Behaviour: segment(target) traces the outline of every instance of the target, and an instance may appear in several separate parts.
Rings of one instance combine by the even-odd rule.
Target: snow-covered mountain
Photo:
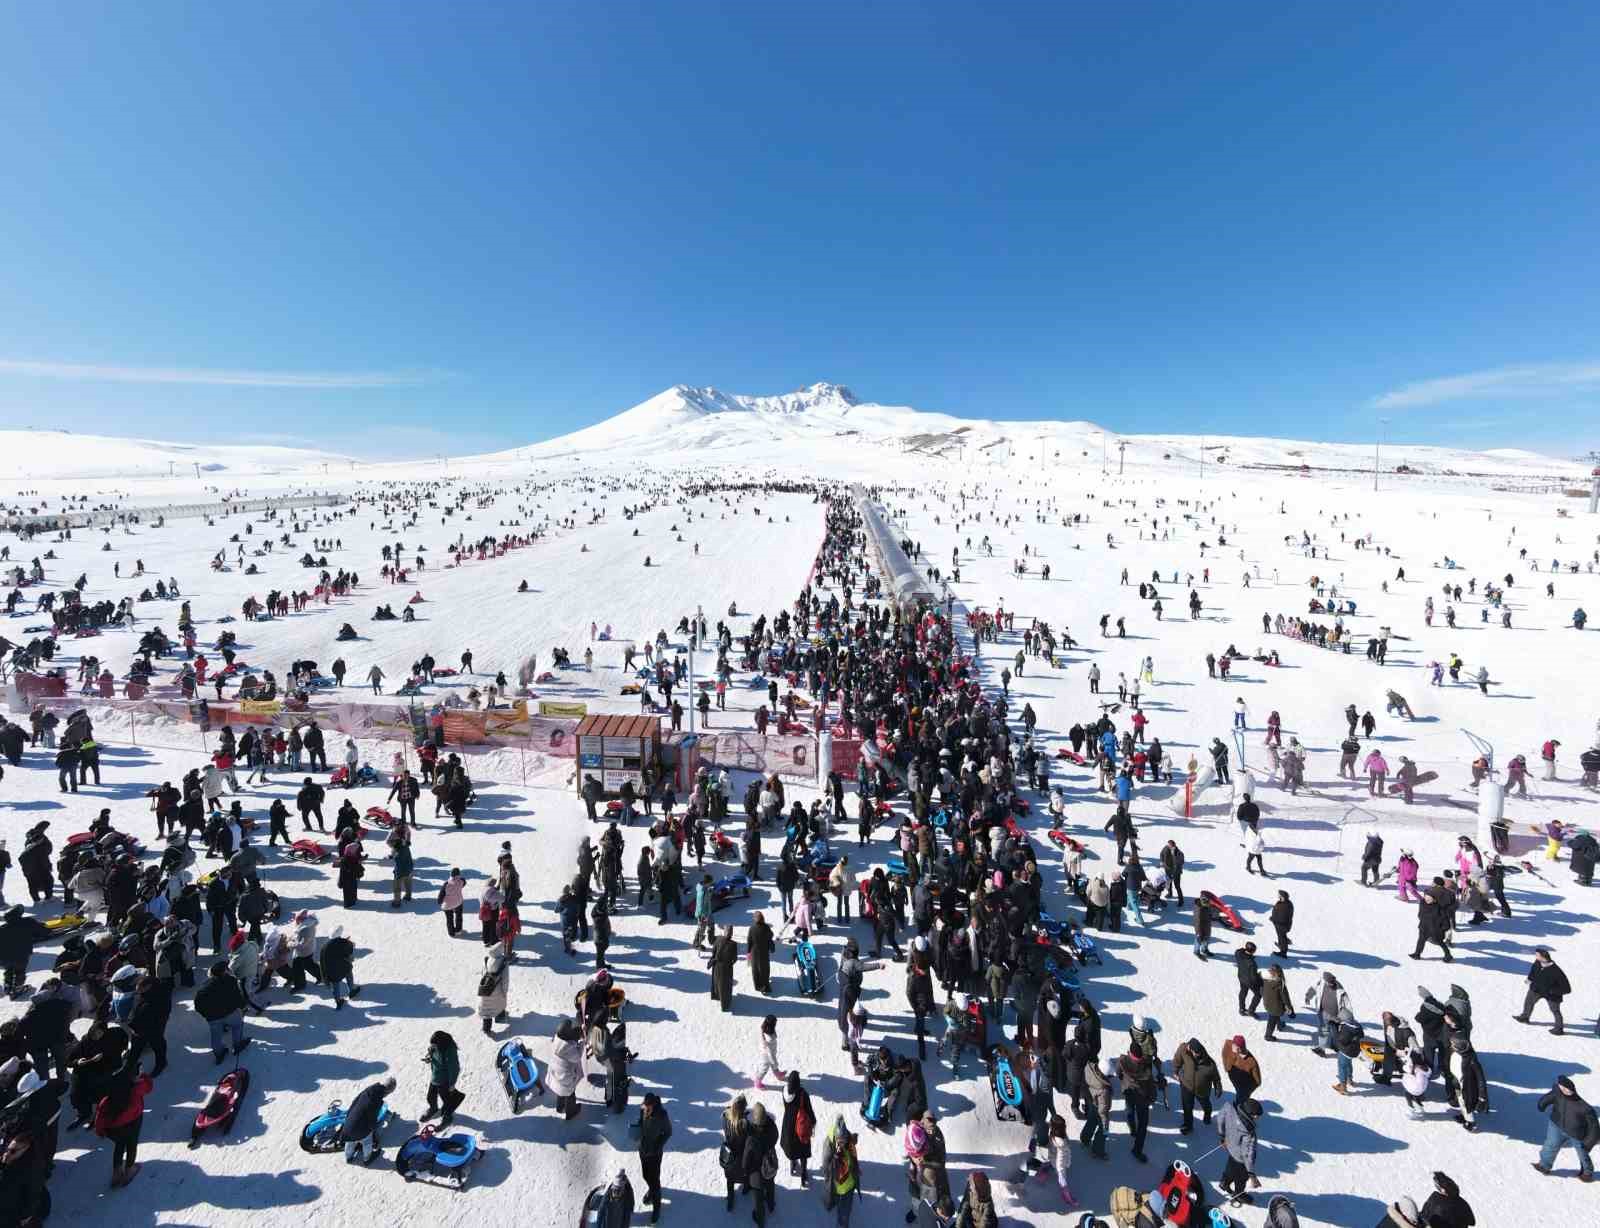
[[[1372,445],[1213,435],[1120,435],[1090,421],[1011,421],[970,418],[861,401],[845,385],[823,382],[780,395],[743,396],[708,387],[675,386],[592,427],[481,460],[582,460],[592,463],[781,463],[788,461],[861,471],[894,456],[980,468],[1020,465],[1041,469],[1123,464],[1130,467],[1224,466],[1329,473],[1371,473],[1375,461]],[[1402,467],[1418,475],[1486,477],[1531,481],[1577,481],[1586,470],[1575,462],[1507,448],[1483,452],[1422,445],[1385,444],[1379,462],[1386,472]]]

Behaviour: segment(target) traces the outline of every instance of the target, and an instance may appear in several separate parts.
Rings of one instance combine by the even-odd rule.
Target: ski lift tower
[[[1595,514],[1600,508],[1600,453],[1591,452],[1587,457],[1594,465],[1591,472],[1591,490],[1589,504],[1589,514]]]

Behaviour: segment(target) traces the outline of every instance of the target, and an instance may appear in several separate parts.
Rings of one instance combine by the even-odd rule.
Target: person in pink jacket
[[[1385,783],[1388,772],[1388,766],[1386,761],[1379,750],[1375,749],[1365,758],[1364,766],[1369,778],[1369,796],[1382,796],[1385,791]]]
[[[1418,863],[1410,851],[1402,851],[1397,863],[1397,891],[1400,902],[1412,902],[1420,900],[1420,894],[1417,889]]]

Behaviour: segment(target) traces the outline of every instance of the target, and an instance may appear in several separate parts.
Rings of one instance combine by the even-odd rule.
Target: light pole
[[[1127,444],[1125,440],[1119,440],[1119,477],[1123,475],[1125,466],[1125,451]]]
[[[1378,437],[1375,443],[1374,476],[1374,492],[1378,492],[1379,486],[1380,458],[1382,433],[1388,422],[1388,418],[1380,418],[1378,422],[1379,428]]]

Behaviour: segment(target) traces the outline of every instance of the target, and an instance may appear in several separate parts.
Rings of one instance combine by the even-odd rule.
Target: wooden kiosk
[[[654,716],[591,715],[582,719],[575,733],[578,765],[575,782],[580,796],[585,776],[591,776],[601,783],[605,796],[617,796],[625,782],[631,782],[634,789],[642,795],[644,791],[644,772],[648,766],[658,779],[661,760],[661,718]]]

